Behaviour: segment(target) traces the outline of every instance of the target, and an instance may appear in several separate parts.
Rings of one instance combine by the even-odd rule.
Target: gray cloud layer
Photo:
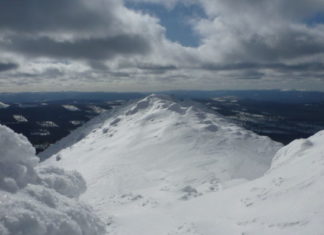
[[[17,89],[18,84],[24,84],[24,88],[32,90],[36,88],[44,90],[70,88],[72,84],[79,84],[74,89],[93,90],[109,89],[116,90],[155,90],[181,88],[195,89],[286,88],[299,88],[318,89],[324,80],[324,22],[316,21],[309,23],[309,19],[320,12],[324,12],[324,1],[320,0],[239,0],[124,0],[126,1],[147,2],[162,7],[166,6],[170,9],[178,4],[199,4],[206,14],[203,18],[193,17],[189,23],[200,38],[201,44],[198,48],[187,48],[166,38],[165,29],[160,24],[159,20],[142,12],[125,8],[123,0],[0,0],[0,61],[11,61],[0,63],[0,69],[3,89]]]
[[[270,63],[266,64],[258,63],[246,63],[226,64],[222,65],[216,64],[206,64],[201,67],[204,69],[215,71],[227,71],[236,70],[257,69],[273,69],[283,71],[324,71],[324,63],[321,63],[315,62],[313,63],[302,63],[290,65],[289,64],[277,63]]]
[[[49,0],[1,0],[0,17],[0,28],[11,31],[17,31],[30,33],[42,31],[58,31],[63,30],[82,31],[90,28],[104,26],[108,21],[103,20],[105,16],[100,15],[94,9],[90,9],[85,3],[84,1],[76,0],[57,0],[53,1]],[[108,11],[108,17],[111,15]]]
[[[48,37],[30,38],[12,37],[9,42],[4,44],[4,49],[18,52],[28,56],[45,56],[58,58],[81,59],[101,60],[113,58],[114,56],[119,55],[146,54],[150,49],[150,42],[139,35],[118,35],[118,36],[102,38],[98,38],[80,39],[72,41],[56,41]]]

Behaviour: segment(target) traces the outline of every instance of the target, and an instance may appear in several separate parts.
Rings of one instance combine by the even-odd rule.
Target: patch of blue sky
[[[306,19],[305,23],[310,26],[315,26],[320,24],[324,24],[324,12],[319,12],[310,17]]]
[[[199,46],[200,42],[200,37],[194,30],[191,23],[192,19],[203,18],[206,16],[202,8],[198,5],[193,4],[189,5],[178,3],[173,8],[169,9],[159,4],[153,3],[142,3],[126,2],[126,6],[131,9],[138,10],[145,12],[156,17],[160,19],[160,23],[166,30],[166,37],[173,42],[177,42],[184,46],[191,47],[195,47]]]

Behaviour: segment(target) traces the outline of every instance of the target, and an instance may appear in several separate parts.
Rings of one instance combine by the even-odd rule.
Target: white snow
[[[77,106],[71,105],[62,105],[62,107],[70,111],[79,111],[79,108],[75,107]]]
[[[105,234],[104,226],[97,216],[93,213],[92,209],[83,203],[78,201],[78,197],[86,190],[86,186],[85,182],[79,173],[67,171],[62,169],[51,167],[42,167],[35,169],[39,159],[35,155],[35,150],[25,137],[17,134],[8,128],[0,125],[0,235],[56,235],[67,234],[71,235],[94,234]]]
[[[231,235],[260,235],[321,234],[324,230],[324,130],[305,140],[297,140],[285,147],[265,137],[264,138],[231,123],[218,114],[190,102],[177,102],[169,98],[154,95],[125,106],[111,113],[104,113],[44,152],[43,156],[54,155],[42,164],[46,166],[58,166],[67,169],[78,170],[87,182],[88,189],[79,199],[92,205],[108,226],[108,234],[137,235],[197,234],[208,235],[222,234]]]
[[[9,107],[11,105],[6,104],[2,102],[0,102],[0,109]]]
[[[31,135],[38,136],[49,136],[51,134],[50,131],[49,131],[45,129],[39,129],[39,130],[31,132]]]
[[[94,105],[88,105],[90,106],[86,106],[91,110],[92,110],[92,112],[99,114],[104,112],[108,110],[105,109]]]
[[[77,126],[85,122],[78,120],[73,120],[69,122],[71,123],[71,124],[75,126]]]
[[[21,115],[13,115],[13,117],[16,121],[21,123],[28,122],[28,119],[25,117]]]
[[[226,102],[237,103],[238,101],[237,97],[233,96],[222,96],[224,97],[219,97],[211,98],[212,100],[220,102]]]
[[[38,125],[42,127],[49,128],[51,128],[58,127],[58,126],[55,122],[51,121],[40,121],[42,122],[37,122]]]

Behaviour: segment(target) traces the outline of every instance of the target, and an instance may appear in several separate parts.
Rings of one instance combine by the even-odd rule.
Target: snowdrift
[[[104,226],[98,217],[93,213],[91,208],[82,203],[77,200],[81,193],[86,190],[86,183],[79,173],[65,170],[53,167],[41,168],[35,168],[38,163],[38,159],[35,155],[35,150],[24,136],[16,134],[8,128],[0,125],[0,235],[56,235],[67,234],[71,235],[92,234],[104,234]]]

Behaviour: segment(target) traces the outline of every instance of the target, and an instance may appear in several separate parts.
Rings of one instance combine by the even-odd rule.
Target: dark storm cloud
[[[174,65],[168,65],[152,64],[144,63],[146,64],[141,64],[137,65],[137,69],[138,68],[142,70],[145,70],[151,73],[161,74],[171,70],[175,70],[178,68]]]
[[[251,69],[256,69],[260,67],[260,65],[253,63],[245,63],[227,64],[218,64],[206,63],[208,64],[203,64],[201,67],[202,69],[214,71],[229,71],[234,70]]]
[[[139,35],[119,35],[119,36],[104,38],[99,38],[81,39],[74,41],[56,41],[48,37],[32,38],[13,37],[7,42],[3,48],[4,49],[21,53],[26,56],[40,56],[47,57],[64,58],[98,60],[113,58],[117,55],[146,54],[150,49],[150,44],[146,39]]]
[[[106,25],[110,22],[105,20],[103,20],[101,15],[85,6],[84,2],[79,0],[0,0],[0,29],[4,29],[12,31],[26,32],[43,31],[52,31],[65,29],[68,30],[81,30],[88,28]],[[108,12],[105,17],[111,15]]]
[[[64,0],[0,0],[0,32],[3,40],[0,43],[0,47],[3,51],[10,52],[27,57],[41,57],[67,59],[87,60],[87,61],[111,59],[118,55],[129,55],[144,54],[150,51],[151,42],[139,33],[125,33],[124,27],[120,17],[116,16],[117,9],[121,6],[120,2],[112,0],[108,1]],[[69,40],[64,39],[67,34]]]
[[[47,69],[41,72],[29,73],[31,72],[19,72],[11,74],[10,77],[17,78],[22,78],[20,77],[27,78],[56,78],[61,77],[65,74],[63,72],[56,68],[47,68]]]
[[[18,64],[12,63],[1,63],[0,61],[0,72],[2,72],[15,69],[18,68]]]
[[[292,59],[298,57],[305,56],[309,56],[324,53],[324,36],[322,38],[311,31],[293,30],[288,30],[285,32],[277,32],[276,34],[269,36],[263,36],[256,34],[252,35],[248,40],[242,40],[241,42],[242,48],[244,48],[242,57],[252,60],[258,60],[269,61],[283,59]]]
[[[315,63],[306,63],[292,64],[290,65],[282,63],[270,63],[266,64],[258,63],[247,63],[225,64],[206,64],[202,65],[202,69],[204,69],[214,71],[229,71],[255,69],[271,69],[280,71],[284,72],[285,71],[314,71],[312,72],[319,71],[324,71],[324,64],[322,63],[317,63],[313,62]]]
[[[130,73],[122,72],[110,72],[110,76],[111,75],[115,77],[131,77],[131,74]]]
[[[257,71],[249,70],[248,71],[244,71],[239,73],[240,74],[232,75],[232,78],[236,79],[249,80],[255,80],[262,79],[265,74],[261,72]]]
[[[150,64],[140,64],[142,65],[138,65],[138,68],[145,70],[173,70],[177,69],[177,67],[173,65],[166,65]]]

